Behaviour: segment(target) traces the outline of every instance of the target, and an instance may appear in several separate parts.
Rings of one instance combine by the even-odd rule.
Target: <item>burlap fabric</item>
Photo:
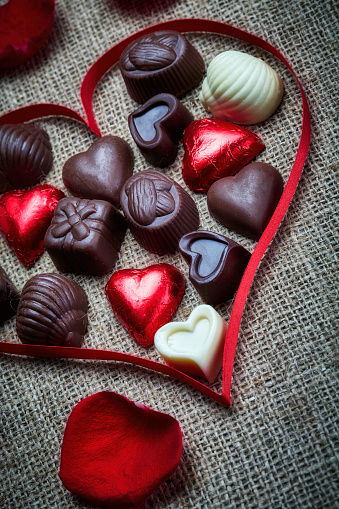
[[[336,336],[335,324],[337,276],[335,271],[336,251],[336,199],[337,127],[335,91],[338,79],[337,75],[335,29],[338,13],[335,1],[244,0],[176,1],[57,0],[54,30],[43,50],[25,65],[1,74],[0,113],[31,103],[55,102],[69,106],[82,113],[79,91],[81,81],[88,67],[114,43],[140,29],[163,20],[187,17],[201,17],[226,22],[262,37],[277,47],[287,58],[297,73],[308,97],[312,116],[312,146],[295,198],[256,275],[244,313],[235,361],[232,386],[233,405],[228,410],[180,382],[143,369],[119,363],[52,360],[1,355],[1,507],[8,509],[87,507],[65,490],[58,477],[61,444],[66,421],[75,404],[85,397],[103,390],[111,390],[179,419],[184,437],[183,455],[178,471],[145,503],[147,508],[331,508],[336,507],[336,478],[338,463],[336,457]],[[265,123],[252,129],[265,140],[266,150],[257,158],[277,166],[286,181],[296,152],[301,126],[301,100],[295,80],[279,61],[252,46],[222,36],[193,34],[188,36],[204,57],[206,64],[218,53],[227,49],[239,49],[264,58],[282,75],[285,87],[284,99],[277,113]],[[84,347],[115,349],[160,360],[154,349],[144,350],[135,343],[114,317],[103,294],[108,277],[71,276],[85,288],[89,299],[89,327]],[[132,144],[135,155],[135,172],[147,167],[129,134],[125,116],[137,106],[127,94],[118,69],[114,67],[99,84],[94,97],[96,117],[103,132],[121,136]],[[54,155],[54,167],[47,181],[64,190],[60,170],[68,157],[88,148],[95,138],[85,126],[67,119],[54,118],[37,122],[50,134]],[[128,232],[116,268],[142,267],[161,261],[173,263],[184,273],[187,285],[185,296],[175,316],[179,320],[184,320],[201,300],[188,279],[188,269],[179,254],[160,258],[141,249]],[[30,269],[21,266],[2,238],[0,242],[0,262],[20,290],[32,275],[55,269],[47,253]],[[192,194],[199,208],[202,228],[228,235],[252,251],[255,243],[225,229],[209,216],[205,196]],[[182,100],[197,118],[208,116],[199,103],[197,89]],[[0,333],[2,340],[17,341],[14,319],[5,324]],[[166,171],[182,185],[180,148],[176,162]],[[232,301],[217,308],[228,319]],[[221,377],[213,386],[220,389]]]

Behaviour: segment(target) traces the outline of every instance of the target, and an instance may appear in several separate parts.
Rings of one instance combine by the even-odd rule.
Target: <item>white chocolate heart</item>
[[[161,327],[156,333],[154,339],[154,343],[156,348],[167,364],[191,376],[198,377],[204,376],[211,383],[213,382],[221,369],[223,357],[223,348],[227,325],[223,318],[215,311],[213,307],[203,304],[194,309],[187,321],[183,322],[171,322]]]
[[[210,112],[217,118],[244,125],[255,124],[263,121],[273,114],[281,101],[283,93],[283,87],[282,80],[272,68],[262,60],[245,53],[237,51],[225,51],[216,56],[208,66],[207,75],[203,82],[199,97],[205,109]]]

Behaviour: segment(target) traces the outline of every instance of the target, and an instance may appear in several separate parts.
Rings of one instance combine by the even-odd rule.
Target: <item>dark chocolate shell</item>
[[[52,167],[53,160],[51,144],[48,135],[44,130],[37,126],[32,124],[17,124],[15,125],[4,125],[0,126],[0,193],[13,189],[23,189],[37,184],[48,174]]]
[[[16,313],[19,301],[19,293],[8,276],[0,266],[0,325]]]
[[[16,326],[18,336],[23,343],[57,346],[81,346],[82,340],[87,328],[87,313],[88,307],[86,293],[76,282],[63,275],[51,273],[35,275],[27,282],[23,288],[17,312]]]

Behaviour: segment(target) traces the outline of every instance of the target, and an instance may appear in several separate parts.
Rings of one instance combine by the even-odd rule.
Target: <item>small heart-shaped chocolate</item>
[[[184,130],[193,121],[193,116],[183,104],[173,95],[166,93],[161,93],[151,98],[139,108],[129,115],[128,120],[130,131],[133,138],[141,152],[147,161],[154,166],[163,167],[170,165],[175,159],[177,155],[177,143],[181,138]]]
[[[227,327],[226,323],[223,319],[211,306],[205,305],[201,305],[194,309],[186,322],[172,322],[168,323],[162,327],[156,332],[154,342],[156,348],[167,364],[191,376],[203,376],[211,383],[214,381],[220,370],[222,365],[222,355],[225,336]]]
[[[233,177],[226,177],[215,182],[208,191],[207,198],[207,202],[210,213],[224,226],[254,240],[258,240],[265,229],[280,199],[284,187],[282,178],[279,172],[272,166],[266,163],[260,162],[255,162],[246,166]]]
[[[210,186],[219,179],[234,174],[247,164],[264,148],[264,144],[256,134],[241,126],[218,119],[208,118],[194,121],[185,129],[183,136],[183,144],[185,150],[182,167],[182,176],[187,186],[194,191],[199,192],[207,192]]]
[[[0,232],[5,238],[9,246],[15,253],[20,262],[27,266],[33,265],[39,258],[45,250],[44,241],[45,234],[49,226],[53,216],[56,205],[64,196],[64,192],[46,184],[44,184],[25,191],[9,191],[0,197]]]
[[[141,346],[147,347],[153,344],[155,331],[169,321],[175,312],[183,296],[185,288],[184,278],[179,270],[173,266],[166,263],[155,264],[143,269],[124,269],[114,272],[106,286],[106,294],[113,311],[121,323]]]
[[[117,207],[120,203],[120,192],[124,184],[131,176],[133,172],[134,159],[132,150],[126,141],[121,138],[116,136],[108,135],[95,141],[87,151],[75,155],[66,161],[63,168],[63,180],[66,187],[72,194],[78,197],[92,199],[100,199],[108,201]]]
[[[185,235],[180,239],[179,246],[179,250],[183,256],[190,265],[189,278],[205,302],[212,305],[216,305],[233,297],[240,283],[243,274],[251,255],[247,250],[237,243],[228,238],[213,232],[207,231],[195,231]]]

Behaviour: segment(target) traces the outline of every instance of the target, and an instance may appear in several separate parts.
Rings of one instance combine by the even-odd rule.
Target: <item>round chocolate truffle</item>
[[[53,273],[46,273],[34,276],[28,281],[23,288],[17,312],[16,328],[18,336],[23,343],[57,346],[68,346],[79,347],[87,328],[87,316],[88,304],[85,292],[76,282],[65,276]]]
[[[132,233],[139,244],[149,251],[158,254],[174,253],[178,248],[178,243],[181,236],[190,231],[197,229],[199,224],[199,213],[193,200],[181,186],[168,176],[156,170],[148,169],[132,176],[123,187],[120,198],[121,206],[128,222]]]
[[[121,72],[129,95],[138,102],[142,103],[153,96],[162,92],[167,92],[179,97],[198,84],[204,72],[204,61],[198,52],[182,34],[172,31],[158,31],[141,37],[127,46],[121,55],[119,63]]]

